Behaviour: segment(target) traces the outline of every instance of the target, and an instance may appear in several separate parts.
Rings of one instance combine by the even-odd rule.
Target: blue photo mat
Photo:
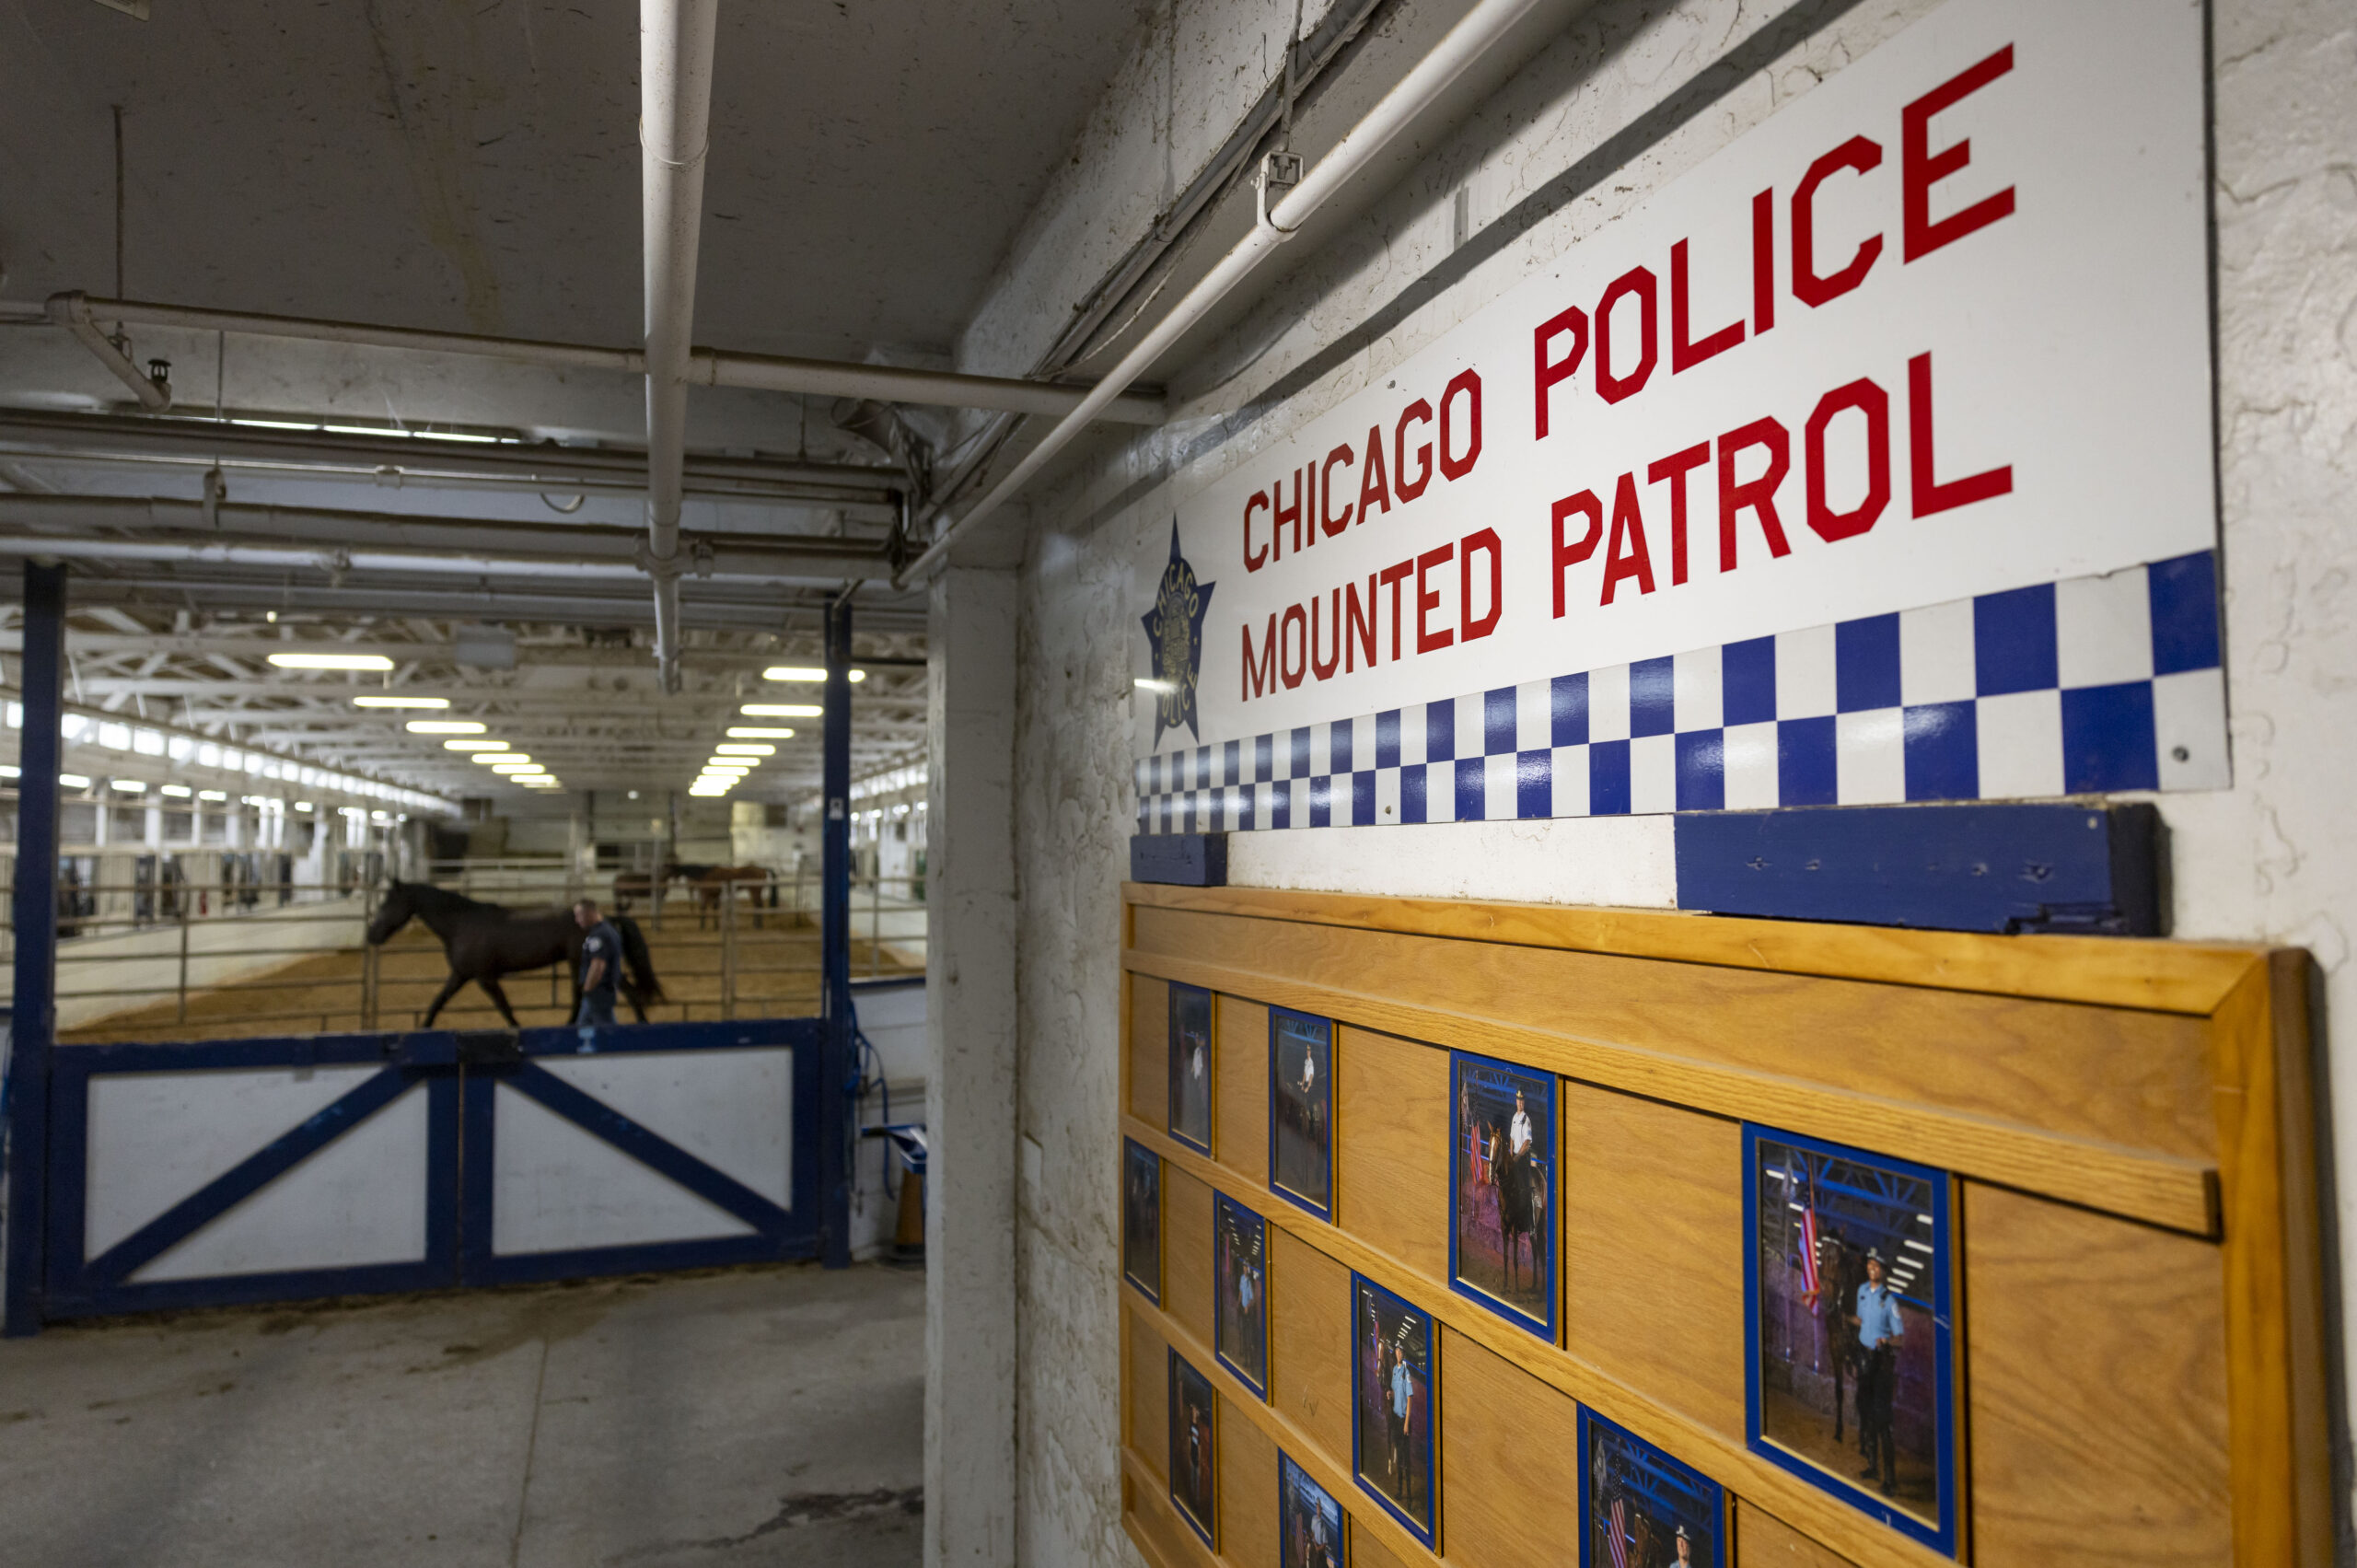
[[[1218,1509],[1217,1396],[1209,1376],[1192,1366],[1174,1346],[1167,1349],[1168,1381],[1167,1395],[1169,1430],[1166,1456],[1169,1494],[1174,1512],[1201,1538],[1206,1547],[1217,1552],[1215,1534]],[[1178,1394],[1182,1378],[1191,1378],[1202,1385],[1211,1422],[1208,1463],[1211,1479],[1210,1520],[1198,1520],[1180,1493],[1179,1461],[1182,1451],[1179,1424],[1183,1405]]]
[[[1174,981],[1168,984],[1166,1064],[1167,1078],[1167,1102],[1166,1108],[1166,1129],[1175,1141],[1207,1156],[1212,1156],[1216,1115],[1217,1061],[1212,1031],[1212,995],[1207,989]],[[1179,1086],[1182,1074],[1180,1014],[1182,1004],[1199,1003],[1202,1011],[1202,1048],[1205,1055],[1203,1138],[1199,1141],[1179,1125]]]
[[[1160,1286],[1165,1257],[1164,1236],[1166,1215],[1163,1203],[1161,1162],[1158,1154],[1132,1139],[1124,1139],[1122,1182],[1122,1268],[1124,1279],[1158,1307],[1161,1302]],[[1131,1233],[1128,1196],[1131,1175],[1141,1156],[1152,1165],[1155,1174],[1155,1280],[1151,1287],[1129,1271]]]
[[[1556,1077],[1550,1073],[1462,1051],[1452,1051],[1450,1096],[1451,1136],[1449,1252],[1449,1284],[1454,1291],[1552,1342],[1555,1339],[1560,1291],[1555,1264],[1555,1240],[1559,1220],[1561,1133]],[[1467,1128],[1457,1125],[1466,1072],[1469,1068],[1510,1073],[1535,1081],[1547,1128],[1544,1180],[1545,1217],[1536,1237],[1539,1269],[1544,1280],[1545,1312],[1536,1316],[1463,1279],[1458,1248],[1461,1229],[1457,1209],[1464,1189]]]
[[[1441,1436],[1441,1417],[1437,1338],[1432,1315],[1356,1272],[1352,1272],[1349,1308],[1350,1362],[1352,1383],[1352,1472],[1360,1488],[1415,1539],[1436,1551],[1441,1513],[1437,1493]],[[1427,1384],[1427,1419],[1431,1439],[1423,1462],[1423,1489],[1430,1506],[1431,1523],[1420,1522],[1393,1502],[1364,1473],[1360,1461],[1364,1442],[1358,1310],[1364,1291],[1377,1298],[1379,1304],[1420,1318]]]
[[[1262,1400],[1268,1399],[1266,1365],[1269,1344],[1269,1246],[1265,1218],[1222,1191],[1213,1193],[1213,1281],[1215,1298],[1213,1306],[1214,1358]],[[1257,1376],[1240,1360],[1229,1354],[1223,1301],[1219,1297],[1220,1286],[1219,1250],[1224,1221],[1259,1237],[1260,1288],[1253,1311],[1260,1326],[1261,1370]]]
[[[1622,1487],[1645,1511],[1671,1515],[1678,1524],[1693,1521],[1696,1529],[1708,1530],[1708,1548],[1689,1545],[1694,1568],[1723,1568],[1726,1562],[1726,1502],[1722,1485],[1583,1405],[1578,1410],[1578,1508],[1581,1568],[1621,1568],[1616,1558],[1596,1556],[1596,1510],[1609,1504],[1597,1495],[1599,1450],[1608,1450],[1624,1461],[1625,1472],[1616,1472]],[[1638,1559],[1627,1557],[1631,1568]]]
[[[1335,1126],[1333,1020],[1273,1005],[1270,1006],[1269,1075],[1268,1184],[1270,1191],[1320,1219],[1331,1222],[1335,1183],[1333,1153]],[[1306,1032],[1322,1032],[1325,1049],[1323,1100],[1327,1112],[1324,1135],[1324,1158],[1327,1191],[1324,1200],[1283,1186],[1279,1174],[1280,1029],[1287,1020]]]

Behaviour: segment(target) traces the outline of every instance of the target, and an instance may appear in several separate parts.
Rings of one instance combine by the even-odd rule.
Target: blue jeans
[[[615,1006],[615,994],[611,990],[583,993],[574,1022],[575,1026],[594,1025],[610,1027],[616,1026]]]

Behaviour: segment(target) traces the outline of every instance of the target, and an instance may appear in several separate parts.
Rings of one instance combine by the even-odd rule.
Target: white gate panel
[[[754,1235],[750,1226],[504,1083],[497,1086],[492,1218],[492,1250],[501,1256]]]
[[[791,1208],[793,1051],[790,1048],[722,1051],[678,1051],[635,1054],[538,1058],[537,1064],[567,1084],[591,1096],[783,1208]]]

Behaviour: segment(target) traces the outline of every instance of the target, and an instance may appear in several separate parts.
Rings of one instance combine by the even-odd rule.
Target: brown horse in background
[[[739,884],[756,884],[754,901],[757,929],[765,926],[761,891],[770,886],[772,876],[767,867],[757,865],[697,865],[671,863],[665,867],[666,880],[675,877],[686,880],[697,902],[699,930],[703,929],[707,914],[716,919],[722,898],[734,899]]]

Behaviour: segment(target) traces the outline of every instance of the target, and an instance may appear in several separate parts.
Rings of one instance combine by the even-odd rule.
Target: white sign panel
[[[1182,474],[1173,539],[1155,534],[1140,562],[1139,755],[1167,760],[1212,748],[1200,765],[1141,765],[1141,796],[1247,785],[1195,827],[1274,826],[1250,784],[1449,762],[1448,796],[1401,816],[1397,779],[1379,780],[1389,811],[1334,794],[1320,820],[1434,820],[1459,815],[1456,775],[1474,757],[1647,738],[1648,679],[1661,685],[1663,736],[1718,731],[1718,798],[1633,784],[1617,805],[1490,761],[1473,816],[1844,799],[1959,797],[2223,780],[2223,700],[2216,668],[2200,7],[2189,0],[1955,0],[1807,94],[1284,443],[1191,493]],[[1738,726],[1887,711],[1885,777],[1758,792],[1781,740]],[[1962,712],[1983,758],[1958,774],[1952,746],[1913,780],[1911,711],[2045,691],[2029,716]],[[2072,746],[2144,746],[2152,779],[2073,766]],[[2070,694],[2208,670],[2131,712]],[[2009,724],[2052,729],[2054,767],[2023,754]],[[1318,769],[1289,771],[1290,736],[1315,729]],[[1790,701],[1763,709],[1734,690],[1756,676]],[[1828,732],[1861,757],[1864,720]],[[1766,638],[1782,668],[1737,662]],[[1509,688],[1520,719],[1497,728]],[[1272,768],[1251,753],[1274,737]]]

